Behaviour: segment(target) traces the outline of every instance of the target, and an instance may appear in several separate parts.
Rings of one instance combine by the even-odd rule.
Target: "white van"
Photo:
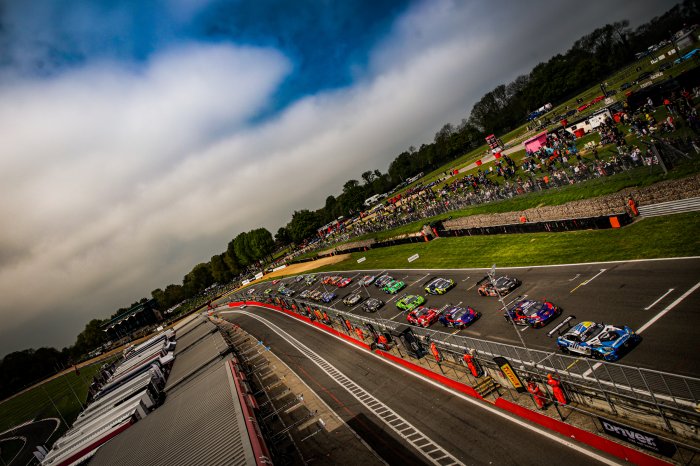
[[[377,194],[368,198],[364,201],[364,205],[367,207],[371,207],[372,205],[376,203],[382,198],[382,194]]]

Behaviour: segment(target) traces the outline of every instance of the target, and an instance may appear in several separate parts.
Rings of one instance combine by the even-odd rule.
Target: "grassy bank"
[[[53,418],[63,419],[70,424],[81,411],[81,403],[85,402],[89,385],[94,375],[99,369],[101,364],[92,364],[94,365],[81,368],[79,375],[72,371],[4,401],[0,405],[0,432],[27,421],[34,419]],[[62,432],[67,428],[62,423],[57,432]]]
[[[573,232],[478,236],[455,238],[442,238],[426,243],[417,243],[377,249],[361,253],[353,253],[349,260],[319,269],[318,271],[397,268],[451,268],[488,267],[495,263],[501,266],[516,266],[672,257],[700,255],[700,239],[697,234],[700,229],[700,213],[694,212],[639,220],[623,229],[577,231]],[[416,261],[408,264],[407,258],[417,252],[421,257]],[[367,257],[365,262],[356,264],[359,257]]]

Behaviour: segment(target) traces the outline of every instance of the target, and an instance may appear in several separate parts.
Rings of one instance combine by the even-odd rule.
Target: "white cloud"
[[[104,317],[160,286],[179,281],[196,263],[224,250],[235,234],[262,225],[273,231],[288,221],[294,209],[321,207],[327,195],[336,194],[345,181],[375,167],[385,171],[390,161],[409,146],[430,142],[441,125],[466,117],[474,102],[486,91],[553,53],[539,40],[523,44],[523,33],[507,33],[497,25],[526,13],[515,8],[485,21],[489,6],[426,1],[398,20],[390,36],[373,51],[367,73],[359,74],[354,86],[301,99],[271,120],[252,125],[251,118],[263,110],[291,64],[275,51],[222,45],[187,45],[156,55],[145,67],[128,67],[112,62],[95,63],[53,78],[17,82],[0,87],[0,139],[4,142],[0,163],[0,213],[5,223],[0,234],[0,293],[3,297],[0,353],[24,346],[69,344],[85,322],[93,317]],[[580,16],[557,17],[557,27],[568,31],[572,40],[593,28],[590,23],[580,24]],[[535,26],[546,22],[539,17],[531,19]],[[55,324],[58,313],[67,324]]]

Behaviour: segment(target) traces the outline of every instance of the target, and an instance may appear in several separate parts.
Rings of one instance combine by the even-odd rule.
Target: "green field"
[[[26,421],[51,417],[60,419],[70,425],[82,409],[81,403],[85,402],[89,385],[93,377],[102,365],[100,363],[80,368],[80,375],[72,371],[62,376],[32,388],[25,392],[8,399],[0,403],[0,433]],[[62,422],[56,434],[66,430],[66,425]]]
[[[458,268],[489,267],[495,263],[499,266],[520,266],[673,257],[695,256],[700,255],[700,238],[697,234],[700,229],[700,212],[695,212],[661,217],[639,219],[629,226],[619,229],[577,231],[571,232],[495,235],[437,239],[427,243],[414,243],[353,253],[348,260],[318,269],[319,272],[337,270],[416,268]],[[409,263],[406,258],[417,253],[421,256],[416,262]],[[359,265],[356,260],[365,256],[367,260]]]

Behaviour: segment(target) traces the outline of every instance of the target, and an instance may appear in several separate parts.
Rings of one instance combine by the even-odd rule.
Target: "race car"
[[[290,288],[284,287],[278,291],[285,296],[290,297],[294,295],[295,293],[295,291]]]
[[[374,282],[374,285],[379,288],[381,288],[388,282],[393,280],[394,279],[390,276],[391,275],[385,274],[376,279]]]
[[[468,306],[466,308],[457,306],[451,306],[444,310],[442,314],[439,318],[439,322],[446,327],[463,328],[471,324],[481,316],[481,313]]]
[[[419,306],[419,307],[411,311],[407,314],[407,321],[411,324],[424,327],[427,327],[436,321],[437,321],[440,315],[440,310],[436,308],[430,308],[426,306]]]
[[[322,283],[328,285],[336,285],[342,278],[343,277],[337,276],[328,276],[323,278]]]
[[[441,295],[445,293],[455,286],[455,280],[438,277],[429,282],[424,288],[427,293],[435,295]]]
[[[504,296],[506,295],[522,284],[522,282],[517,278],[505,276],[495,278],[494,283],[491,282],[490,277],[486,276],[478,282],[477,292],[482,296],[489,296],[494,297],[499,295]]]
[[[405,283],[402,281],[397,280],[393,280],[389,282],[381,289],[386,293],[389,294],[395,294],[399,291],[405,287]]]
[[[384,304],[385,303],[381,300],[376,298],[369,298],[363,303],[362,308],[365,312],[375,312],[381,308]]]
[[[314,292],[313,290],[309,296],[310,299],[317,301],[319,301],[323,292],[316,290]]]
[[[363,299],[361,295],[357,293],[351,293],[344,298],[342,302],[347,306],[353,306],[357,304],[363,300],[361,299]]]
[[[338,296],[335,293],[331,292],[324,292],[320,297],[320,301],[325,302],[323,303],[328,303],[330,302]]]
[[[276,279],[272,281],[271,283],[272,285],[276,285],[281,281],[280,279]]]
[[[616,361],[630,349],[641,341],[641,336],[634,332],[629,326],[616,326],[588,321],[579,323],[557,338],[557,344],[562,353],[572,353],[609,361]]]
[[[311,294],[312,293],[311,290],[307,290],[309,289],[305,290],[304,290],[300,293],[299,298],[300,298],[304,299],[309,297]]]
[[[513,321],[516,325],[529,326],[533,328],[537,328],[542,327],[562,313],[562,309],[547,300],[541,301],[525,299],[518,302],[504,313],[505,320]]]
[[[252,295],[254,294],[256,290],[254,288],[250,288],[247,292],[248,295]]]
[[[411,311],[417,307],[425,302],[425,297],[418,295],[406,295],[399,299],[396,303],[397,308],[401,309],[405,311]]]
[[[269,295],[273,293],[274,290],[271,288],[267,288],[264,292],[265,295]]]
[[[305,276],[304,280],[307,286],[312,284],[316,282],[318,278],[317,277],[315,274],[311,274]]]
[[[350,277],[344,278],[340,277],[342,278],[336,283],[336,286],[343,288],[348,286],[352,281],[352,278]]]
[[[301,282],[304,278],[304,276],[302,275],[297,275],[294,279],[294,280],[296,283]]]
[[[360,285],[367,287],[368,286],[372,284],[375,280],[375,276],[371,275],[364,275],[360,281]]]

